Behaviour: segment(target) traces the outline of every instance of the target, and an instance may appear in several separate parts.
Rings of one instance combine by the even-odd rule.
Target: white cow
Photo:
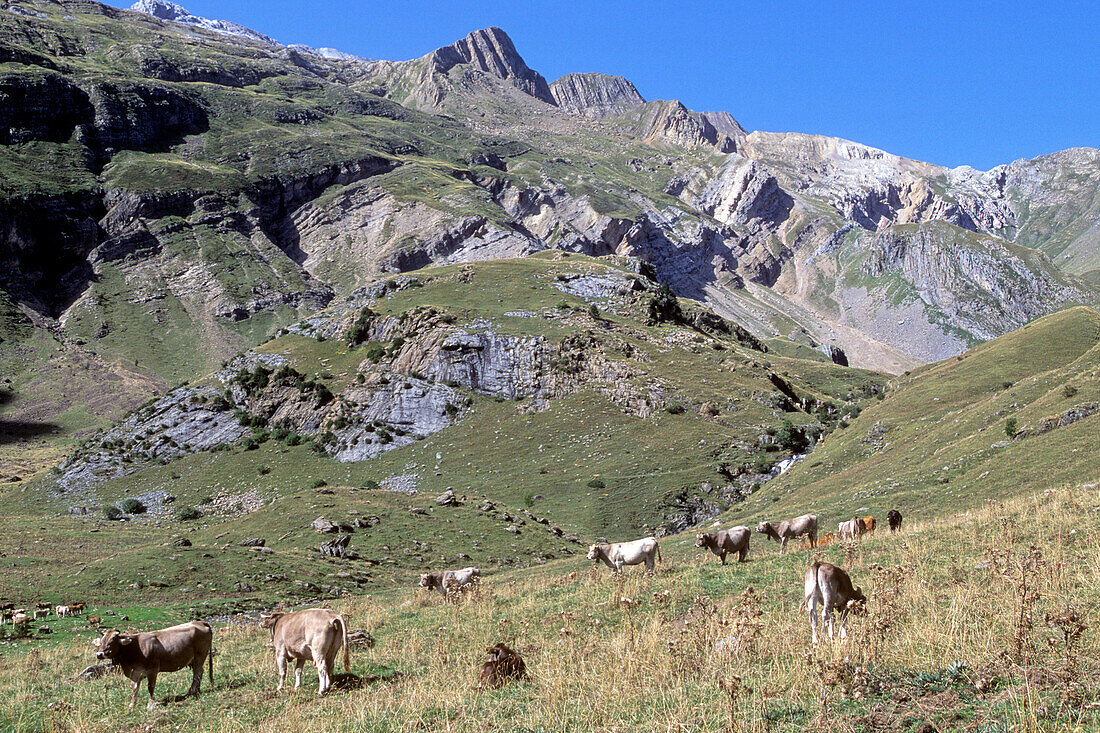
[[[838,524],[838,530],[837,537],[839,540],[852,539],[859,539],[862,535],[864,531],[864,524],[857,516],[852,519]]]
[[[59,605],[55,607],[55,613],[57,617],[65,617],[72,616],[73,612],[71,607],[66,605]]]
[[[445,596],[451,591],[476,582],[480,579],[480,570],[475,567],[468,567],[458,570],[443,570],[419,574],[419,587],[432,589],[437,588]]]
[[[655,565],[655,561],[662,559],[657,539],[652,536],[628,542],[591,545],[587,554],[588,560],[601,560],[615,572],[621,572],[623,565],[636,565],[644,562],[646,566],[646,572],[653,572]]]

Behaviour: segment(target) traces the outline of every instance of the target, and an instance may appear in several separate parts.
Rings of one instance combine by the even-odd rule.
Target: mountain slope
[[[881,516],[890,508],[900,509],[904,515],[918,517],[980,505],[984,500],[1034,493],[1059,484],[1096,483],[1100,478],[1100,314],[1090,308],[1076,308],[1046,317],[958,356],[919,369],[893,380],[885,399],[868,407],[845,427],[830,435],[808,460],[796,466],[735,510],[737,520],[812,510],[840,519],[859,513]]]

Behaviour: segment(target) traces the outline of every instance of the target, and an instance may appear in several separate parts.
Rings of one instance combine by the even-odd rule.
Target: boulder
[[[351,539],[351,535],[345,534],[331,541],[322,544],[319,549],[322,555],[330,557],[341,558],[355,558],[355,552],[349,551],[348,547]]]
[[[117,668],[110,662],[93,665],[87,667],[80,672],[78,676],[84,680],[92,680],[100,678],[115,671]]]
[[[335,533],[339,531],[339,526],[334,522],[323,517],[319,517],[310,524],[318,533]]]
[[[514,524],[511,524],[506,527],[506,531],[515,534],[519,534],[520,530],[518,526]]]
[[[453,490],[447,489],[444,493],[435,498],[435,505],[443,507],[459,505],[459,502]]]
[[[266,540],[263,538],[251,538],[243,540],[239,544],[239,546],[244,547],[264,547],[266,544]]]

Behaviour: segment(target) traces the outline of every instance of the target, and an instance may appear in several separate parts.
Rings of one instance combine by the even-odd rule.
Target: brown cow
[[[91,616],[86,618],[89,627],[94,627],[99,626],[102,622],[102,618],[99,616]]]
[[[278,675],[277,692],[284,688],[287,662],[292,659],[296,661],[295,674],[295,690],[301,686],[302,670],[306,661],[312,660],[317,668],[319,679],[318,696],[322,695],[331,687],[334,664],[338,651],[343,647],[345,672],[350,671],[349,649],[347,639],[347,624],[342,616],[327,609],[315,608],[289,613],[276,613],[264,619],[263,625],[270,629]]]
[[[748,526],[736,526],[726,530],[720,530],[716,532],[698,534],[695,546],[699,548],[706,548],[720,558],[722,565],[726,564],[726,554],[738,553],[738,562],[745,562],[748,554],[751,531]]]
[[[876,520],[873,515],[869,515],[862,518],[861,520],[864,529],[863,533],[869,536],[873,536],[876,525]]]
[[[888,510],[887,517],[891,535],[897,531],[900,530],[902,522],[902,516],[900,512],[895,509]]]
[[[503,643],[498,643],[486,649],[491,659],[484,663],[480,672],[478,688],[496,688],[502,686],[506,681],[526,678],[526,670],[525,663],[521,656]]]
[[[826,547],[836,542],[836,534],[831,532],[818,538],[816,542],[816,547],[821,548]],[[799,547],[804,550],[808,549],[812,549],[808,540],[802,540]]]
[[[806,571],[804,581],[805,598],[804,602],[808,609],[814,645],[817,641],[818,606],[823,609],[823,625],[828,625],[828,638],[833,640],[833,609],[840,609],[841,640],[847,637],[845,622],[849,610],[859,603],[866,603],[866,598],[859,587],[853,588],[851,579],[843,569],[829,563],[814,561]]]
[[[81,602],[69,604],[71,609],[74,614],[78,614],[82,612],[86,609],[86,603]]]
[[[95,658],[102,660],[110,660],[121,668],[124,675],[130,679],[132,684],[132,699],[127,709],[132,710],[135,706],[141,681],[147,679],[149,698],[147,708],[155,708],[154,690],[159,673],[176,671],[190,666],[193,674],[192,683],[187,694],[197,696],[200,692],[203,662],[207,663],[210,682],[213,682],[211,653],[213,633],[210,625],[204,621],[193,621],[160,630],[135,634],[122,634],[116,630],[108,630],[100,640],[92,642],[99,648]]]

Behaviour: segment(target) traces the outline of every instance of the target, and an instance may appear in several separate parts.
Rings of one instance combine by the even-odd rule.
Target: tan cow
[[[200,692],[203,662],[207,663],[210,682],[213,683],[212,666],[212,646],[213,632],[211,626],[204,621],[193,621],[160,630],[135,634],[122,634],[117,630],[108,630],[101,639],[92,642],[98,648],[96,659],[110,660],[121,668],[124,674],[132,682],[132,699],[127,709],[132,710],[135,706],[141,681],[147,679],[149,698],[147,708],[155,708],[154,690],[159,673],[176,671],[191,666],[193,677],[188,694],[197,696]]]
[[[780,544],[781,555],[783,554],[789,540],[804,536],[808,537],[811,548],[816,547],[816,543],[818,527],[818,517],[813,514],[806,514],[790,520],[784,520],[778,523],[766,521],[760,522],[756,528],[756,532],[764,534]]]
[[[312,660],[317,668],[319,679],[318,696],[323,695],[331,687],[334,664],[338,651],[343,647],[345,672],[350,671],[350,664],[346,622],[341,615],[327,609],[314,608],[290,613],[276,613],[264,618],[263,625],[270,629],[278,675],[277,692],[284,688],[287,662],[292,659],[296,660],[295,677],[295,690],[301,686],[302,670],[306,661]]]
[[[863,533],[869,536],[873,536],[876,526],[876,519],[872,514],[864,517],[860,520],[864,529]]]
[[[662,559],[657,539],[652,536],[632,541],[617,543],[603,543],[590,545],[586,558],[590,560],[602,561],[612,569],[612,573],[621,573],[623,565],[632,565],[645,564],[647,574],[654,571],[656,561]]]
[[[865,526],[859,517],[853,517],[852,519],[838,524],[837,538],[841,540],[859,540],[862,536],[865,530]]]
[[[848,612],[857,604],[866,602],[866,598],[859,587],[853,587],[850,577],[843,569],[829,563],[814,561],[806,571],[804,579],[805,604],[808,609],[812,632],[813,644],[817,644],[818,607],[823,608],[823,618],[822,623],[828,627],[828,637],[831,641],[834,636],[833,621],[834,609],[840,609],[840,636],[843,640],[847,635],[845,624]]]

